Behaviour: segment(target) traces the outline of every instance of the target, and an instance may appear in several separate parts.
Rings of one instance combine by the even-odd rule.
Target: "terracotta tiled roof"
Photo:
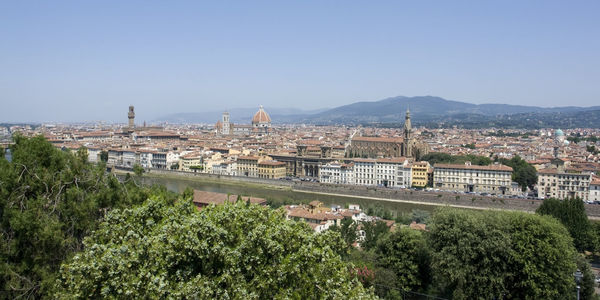
[[[271,118],[269,116],[264,110],[262,106],[260,106],[259,111],[253,116],[252,123],[269,123],[271,122]]]
[[[343,219],[342,215],[327,213],[317,209],[315,210],[311,210],[304,207],[293,207],[287,206],[288,216],[306,219],[322,221],[341,219]]]
[[[416,223],[414,220],[409,226],[409,228],[417,230],[421,230],[425,231],[426,229],[426,224]]]
[[[406,162],[406,157],[399,157],[397,158],[379,158],[375,160],[379,163],[404,163],[405,160]]]
[[[273,166],[285,166],[285,164],[284,162],[274,161],[263,161],[259,163],[259,167],[260,165]]]
[[[318,206],[322,205],[322,202],[321,202],[317,200],[314,200],[310,202],[309,205],[317,207]]]
[[[358,136],[360,137],[355,137],[351,140],[353,141],[357,141],[374,142],[378,142],[397,143],[403,143],[403,138],[382,137],[368,137]]]
[[[356,162],[361,162],[374,163],[378,160],[375,159],[361,158],[354,158],[353,161]]]
[[[234,202],[238,199],[238,195],[229,195],[221,193],[209,192],[204,191],[194,190],[194,194],[193,201],[196,204],[206,205],[215,204],[217,205],[225,203],[225,201]],[[262,205],[266,204],[267,200],[262,198],[241,196],[244,201],[250,198],[250,202],[254,204],[260,204]]]
[[[258,161],[259,159],[259,157],[253,156],[240,156],[239,155],[238,160],[254,160]]]

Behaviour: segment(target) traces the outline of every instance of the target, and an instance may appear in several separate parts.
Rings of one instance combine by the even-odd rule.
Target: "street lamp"
[[[580,298],[580,283],[583,276],[582,272],[578,269],[577,270],[574,274],[575,280],[576,280],[577,288],[577,300],[581,299]]]

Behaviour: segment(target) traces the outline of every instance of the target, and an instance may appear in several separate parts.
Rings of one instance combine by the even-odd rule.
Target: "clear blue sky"
[[[551,106],[573,105],[588,106],[600,104],[600,1],[415,1],[403,3],[399,1],[210,1],[1,1],[0,7],[0,121],[43,121],[126,120],[127,106],[133,104],[140,120],[149,120],[168,113],[208,111],[239,107],[293,107],[307,109],[338,106],[358,101],[373,101],[393,96],[431,95],[473,103],[500,103]]]

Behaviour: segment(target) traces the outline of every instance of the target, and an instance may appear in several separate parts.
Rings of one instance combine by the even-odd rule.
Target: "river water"
[[[436,206],[418,204],[393,202],[370,199],[359,198],[348,196],[334,196],[291,191],[287,188],[267,187],[257,185],[242,183],[206,181],[201,178],[179,178],[151,177],[145,176],[139,179],[142,184],[149,185],[157,184],[166,186],[167,189],[174,192],[181,193],[188,187],[199,190],[213,192],[235,194],[264,198],[268,200],[271,206],[277,207],[282,205],[306,203],[315,200],[321,201],[327,206],[337,205],[344,207],[349,204],[358,204],[364,211],[370,207],[374,209],[383,209],[388,210],[394,214],[406,214],[416,209],[429,211],[432,212]]]

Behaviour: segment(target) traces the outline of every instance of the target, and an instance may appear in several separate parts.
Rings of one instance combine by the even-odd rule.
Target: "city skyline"
[[[557,2],[530,3],[512,2],[493,4],[458,2],[438,5],[389,3],[370,5],[346,2],[344,6],[320,3],[183,3],[179,5],[137,2],[102,4],[67,2],[37,3],[4,3],[0,10],[0,95],[3,107],[0,117],[3,122],[73,122],[91,120],[123,121],[122,108],[133,104],[148,122],[168,113],[215,111],[241,107],[296,108],[307,110],[329,108],[361,101],[376,101],[387,97],[429,95],[477,104],[494,103],[540,106],[593,106],[599,99],[600,60],[599,21],[595,16],[599,3],[582,1],[576,5]]]

